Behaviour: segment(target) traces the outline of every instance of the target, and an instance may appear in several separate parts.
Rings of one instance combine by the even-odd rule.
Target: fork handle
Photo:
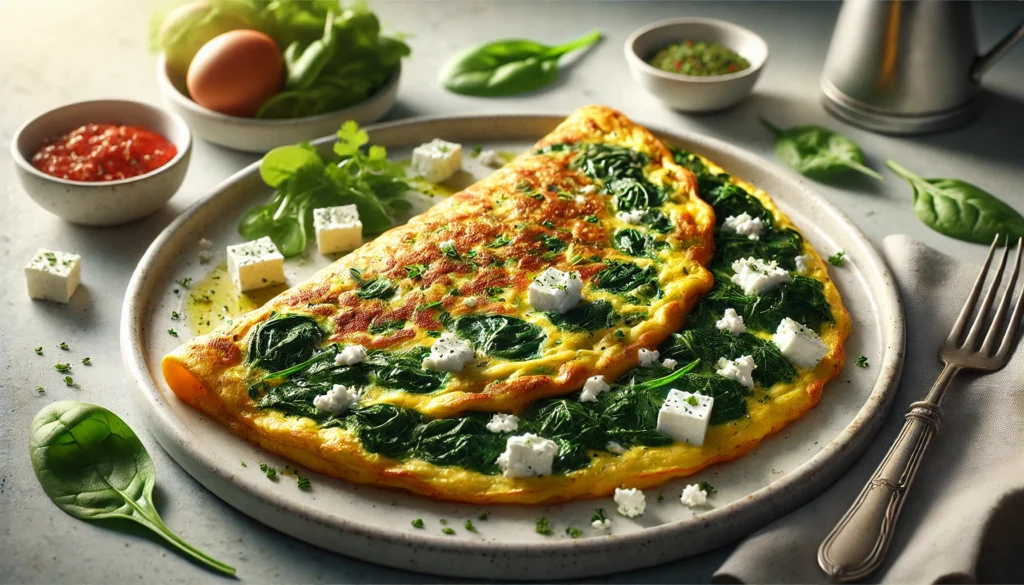
[[[938,431],[942,420],[942,413],[938,402],[925,401],[912,403],[901,433],[854,503],[822,543],[818,552],[818,563],[834,582],[860,581],[875,571],[883,562],[894,533],[895,526],[904,501],[929,444]]]

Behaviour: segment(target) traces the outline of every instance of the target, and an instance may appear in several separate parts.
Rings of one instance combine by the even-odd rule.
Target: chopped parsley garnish
[[[50,266],[55,266],[57,261],[56,255],[54,253],[50,252],[45,252],[44,256],[47,260]]]
[[[417,518],[412,521],[411,524],[414,528],[422,529],[426,526],[422,518]]]
[[[456,260],[461,260],[461,257],[454,243],[450,241],[446,241],[438,245],[443,255],[449,258]]]
[[[178,334],[175,329],[172,328],[167,330],[168,334],[169,334],[174,337],[178,337]]]
[[[441,308],[443,304],[442,301],[439,300],[417,306],[417,310],[427,310],[435,308]]]
[[[455,530],[450,527],[446,527],[442,529],[442,533],[446,534],[447,535],[453,535],[455,534]]]
[[[62,341],[58,346],[61,350],[69,351],[70,349],[67,343]]]
[[[245,461],[241,461],[240,463],[242,467],[247,467],[247,465]]]
[[[499,248],[504,246],[510,243],[511,241],[508,237],[502,234],[497,237],[492,243],[486,245],[487,248]]]
[[[566,534],[570,536],[571,538],[576,539],[583,535],[583,532],[579,529],[571,526],[566,528]]]
[[[439,520],[440,524],[445,525],[449,524],[447,523],[449,522],[445,519],[443,518]]]
[[[616,330],[614,333],[615,337],[619,339],[624,339],[626,336],[625,332],[621,330]]]
[[[705,491],[709,496],[717,491],[715,487],[711,484],[705,481],[703,481],[698,484],[699,489]]]
[[[483,511],[476,517],[480,520],[487,521],[489,516],[487,511]]]
[[[585,218],[586,222],[590,223],[595,224],[599,223],[599,218],[595,215],[590,215]]]
[[[39,347],[34,348],[35,353],[38,355],[43,355],[43,347],[41,346],[37,346]]]
[[[64,376],[63,380],[66,385],[70,387],[75,385],[75,383],[72,377],[70,376]]]
[[[479,145],[474,145],[470,152],[470,157],[474,158],[478,157],[482,150],[482,147]]]
[[[844,250],[840,250],[833,255],[828,258],[829,263],[835,266],[840,267],[844,265],[845,261],[846,251]]]
[[[267,478],[273,478],[277,475],[277,471],[275,467],[270,466],[265,463],[260,463],[260,470],[265,473]]]
[[[311,484],[310,480],[306,477],[302,476],[297,472],[295,473],[297,481],[297,487],[302,490],[308,490],[311,488]]]
[[[82,358],[81,363],[84,365],[91,365],[91,358],[87,356],[87,357]]]
[[[549,520],[545,517],[541,517],[541,518],[537,520],[535,530],[539,534],[549,536],[553,534],[553,531],[550,526]]]
[[[421,264],[414,264],[403,267],[407,273],[408,278],[415,279],[422,278],[423,274],[428,270],[428,266]]]
[[[190,277],[179,279],[175,279],[174,282],[182,287],[187,289],[190,288],[193,279]]]
[[[466,520],[465,524],[464,525],[466,530],[473,532],[477,531],[476,530],[475,526],[473,525],[472,520]]]
[[[862,355],[857,358],[855,363],[858,367],[865,368],[869,367],[868,357]]]
[[[662,503],[664,500],[664,496],[661,494],[659,494],[657,498],[657,503]]]
[[[44,392],[45,390],[43,386],[37,386],[36,391],[40,393]]]
[[[172,311],[171,316],[171,320],[180,320],[180,313],[176,311]]]
[[[699,402],[696,398],[695,396],[691,395],[686,400],[687,403],[692,406],[699,406]]]
[[[603,508],[596,508],[595,511],[591,517],[591,522],[597,522],[595,521],[603,522],[607,519],[604,512]]]
[[[68,363],[57,363],[54,367],[58,372],[63,373],[67,373],[71,371],[72,366]]]

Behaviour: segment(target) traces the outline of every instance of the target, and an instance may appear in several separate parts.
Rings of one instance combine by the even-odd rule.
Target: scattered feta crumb
[[[593,193],[597,190],[594,184],[589,184],[582,187],[577,192],[584,195]]]
[[[727,308],[724,312],[723,318],[716,322],[716,327],[720,330],[727,331],[733,335],[737,336],[747,331],[742,316],[738,314],[734,308]]]
[[[614,501],[617,505],[617,510],[619,514],[630,518],[640,516],[644,513],[646,506],[645,496],[642,491],[634,488],[626,489],[616,488],[614,495]]]
[[[642,348],[638,350],[639,364],[641,366],[649,366],[659,360],[660,352],[656,350],[649,350]]]
[[[497,459],[497,465],[502,469],[504,477],[513,478],[551,475],[553,462],[558,450],[558,445],[553,441],[529,433],[508,438],[505,451]]]
[[[810,369],[814,368],[828,352],[829,348],[821,340],[816,333],[807,327],[787,317],[779,325],[776,332],[773,336],[773,341],[779,348],[782,354],[799,367]]]
[[[704,441],[714,401],[713,397],[671,389],[659,411],[657,425],[658,431],[668,435],[678,441],[689,443],[696,446],[702,446]]]
[[[809,271],[808,261],[811,259],[809,255],[799,255],[794,258],[797,273],[800,275],[806,275]]]
[[[551,311],[563,313],[578,305],[582,297],[583,282],[578,273],[574,272],[564,272],[555,268],[549,267],[534,279],[528,287],[528,301],[534,309],[541,311]]]
[[[746,235],[749,240],[759,240],[764,228],[761,218],[753,218],[748,213],[744,212],[737,216],[730,216],[726,218],[723,224],[723,229],[740,235]]]
[[[700,488],[699,484],[689,484],[683,490],[680,499],[682,504],[691,508],[705,505],[707,500],[707,492]]]
[[[469,344],[450,333],[443,333],[434,343],[431,348],[430,355],[423,360],[423,368],[437,371],[460,372],[475,354]]]
[[[597,400],[597,396],[606,391],[610,390],[610,386],[600,374],[587,379],[583,387],[579,400],[581,402],[593,402]]]
[[[362,235],[363,225],[360,219],[357,206],[353,204],[349,205],[313,209],[313,214],[316,240],[319,253],[324,254],[332,254],[352,251],[362,245]]]
[[[663,366],[670,370],[674,370],[678,365],[677,360],[671,358],[667,358],[662,361]]]
[[[198,246],[202,249],[206,250],[211,249],[213,244],[212,241],[204,237],[198,241]]]
[[[410,166],[415,173],[427,181],[433,183],[439,183],[448,179],[461,169],[462,161],[462,145],[445,141],[440,139],[434,139],[433,141],[420,145],[413,150]]]
[[[602,520],[596,519],[591,522],[592,527],[601,530],[610,530],[611,524],[610,519],[606,518]]]
[[[209,262],[213,256],[211,251],[205,250],[201,250],[198,254],[198,258],[200,263],[204,264]]]
[[[464,306],[471,308],[476,307],[478,302],[476,298],[474,297],[466,297],[463,301]]]
[[[367,352],[364,346],[357,344],[345,346],[336,356],[334,360],[336,365],[344,365],[349,366],[357,364],[363,361],[367,356]]]
[[[629,211],[621,211],[616,214],[617,218],[625,223],[633,225],[639,224],[642,218],[645,213],[645,209],[636,209]]]
[[[612,453],[617,455],[621,455],[627,452],[627,449],[617,442],[613,441],[609,441],[606,445],[606,450]]]
[[[510,414],[495,413],[486,425],[487,430],[493,433],[510,433],[518,430],[519,419],[517,416]]]
[[[31,299],[55,301],[61,303],[68,303],[80,284],[81,264],[81,259],[80,255],[51,250],[39,249],[31,261],[24,269],[28,294]]]
[[[283,256],[268,236],[252,241],[227,247],[227,267],[232,280],[238,289],[243,292],[285,282]]]
[[[717,368],[716,373],[720,375],[733,380],[748,388],[754,388],[754,383],[752,376],[752,371],[757,368],[751,355],[746,355],[740,357],[735,360],[729,360],[725,358],[720,358],[717,363]]]
[[[505,158],[499,155],[494,150],[481,150],[476,158],[483,164],[493,168],[498,168],[506,164]]]
[[[762,294],[771,290],[791,279],[789,272],[779,267],[776,261],[766,261],[750,257],[733,261],[732,266],[735,273],[731,278],[731,282],[741,287],[745,295]]]
[[[334,384],[332,388],[326,394],[315,396],[313,400],[314,407],[319,410],[332,413],[336,415],[341,414],[348,410],[350,407],[358,402],[359,396],[356,390],[340,384]]]

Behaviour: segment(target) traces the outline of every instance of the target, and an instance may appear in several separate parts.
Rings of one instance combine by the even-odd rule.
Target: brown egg
[[[200,105],[218,112],[234,116],[253,117],[262,104],[281,89],[284,81],[284,62],[275,41],[262,32],[251,30],[234,30],[215,37],[205,44],[196,54],[189,67],[186,79],[187,88],[193,100]]]

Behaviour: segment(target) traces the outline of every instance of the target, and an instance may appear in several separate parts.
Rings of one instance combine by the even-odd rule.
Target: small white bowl
[[[751,92],[769,55],[767,44],[759,35],[743,27],[722,20],[701,18],[678,18],[658,21],[635,31],[627,40],[624,47],[626,60],[635,81],[656,97],[674,109],[687,112],[710,112],[730,107],[741,101]],[[659,50],[684,40],[713,42],[735,51],[750,62],[750,68],[734,73],[710,76],[693,76],[665,72],[647,63]]]
[[[401,69],[401,63],[387,84],[366,100],[347,108],[313,116],[291,119],[273,119],[269,120],[232,116],[219,113],[199,105],[187,95],[184,80],[168,71],[165,60],[161,55],[157,68],[157,77],[166,105],[184,118],[197,136],[209,142],[240,151],[263,154],[276,147],[310,140],[335,133],[344,121],[353,120],[362,125],[369,124],[382,118],[396,102]]]
[[[16,131],[11,143],[11,154],[18,178],[24,190],[44,209],[72,223],[94,226],[118,225],[142,218],[161,208],[177,191],[184,180],[190,159],[192,143],[189,130],[182,117],[147,104],[125,100],[95,100],[70,104],[49,111],[27,122]],[[36,169],[30,161],[48,138],[62,135],[88,123],[109,123],[140,126],[163,136],[177,148],[178,154],[164,165],[144,175],[120,180],[97,182],[74,181],[50,176]]]

